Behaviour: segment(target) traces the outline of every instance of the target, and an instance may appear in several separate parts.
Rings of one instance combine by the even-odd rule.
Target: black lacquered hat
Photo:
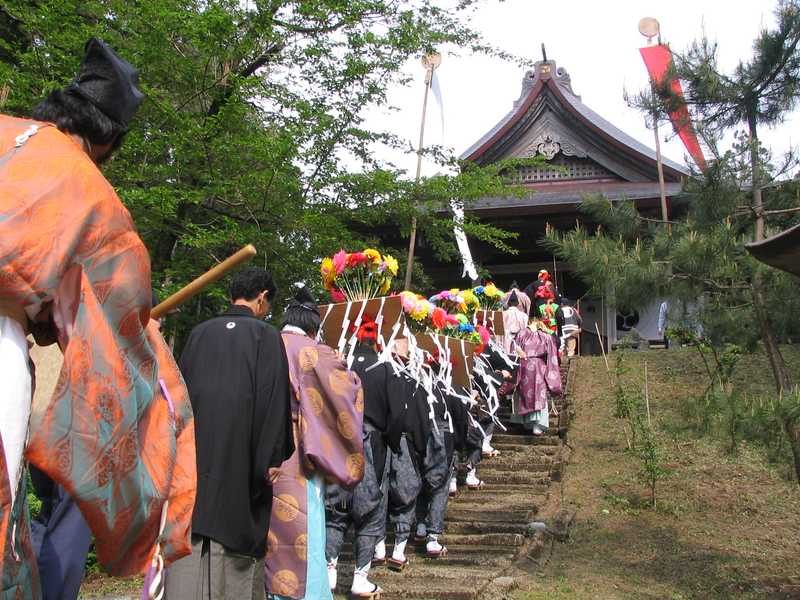
[[[120,57],[104,42],[92,37],[85,46],[86,54],[81,64],[79,72],[69,89],[87,100],[112,120],[127,128],[136,111],[144,99],[144,95],[138,88],[138,72],[131,64]]]

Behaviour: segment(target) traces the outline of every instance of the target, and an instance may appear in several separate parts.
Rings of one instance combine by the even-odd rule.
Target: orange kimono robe
[[[74,140],[50,125],[0,115],[0,303],[22,307],[31,319],[44,307],[52,304],[53,320],[65,361],[53,396],[44,410],[32,415],[26,458],[67,490],[77,503],[95,537],[98,560],[111,574],[130,574],[143,571],[154,551],[163,505],[169,499],[166,527],[161,539],[164,557],[171,561],[190,552],[189,532],[196,485],[193,419],[186,388],[170,352],[157,329],[148,327],[151,297],[150,263],[147,251],[136,232],[131,217],[106,179]],[[11,510],[7,488],[0,490],[0,567],[6,591],[16,575],[13,542],[27,536],[27,523],[10,524]],[[21,526],[25,532],[11,535]]]

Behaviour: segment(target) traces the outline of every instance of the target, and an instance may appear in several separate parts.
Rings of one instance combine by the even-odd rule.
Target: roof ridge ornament
[[[522,87],[520,95],[514,103],[514,108],[524,101],[531,89],[541,80],[551,79],[563,89],[579,100],[580,96],[575,93],[571,85],[571,77],[565,68],[557,66],[556,61],[546,59],[546,54],[543,45],[542,49],[545,60],[537,61],[534,64],[534,68],[525,72],[522,83]]]

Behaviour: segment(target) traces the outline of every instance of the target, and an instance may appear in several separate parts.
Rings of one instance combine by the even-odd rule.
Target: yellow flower
[[[320,272],[323,280],[323,283],[326,289],[330,289],[332,287],[336,277],[335,269],[334,268],[332,259],[329,257],[325,257],[322,261],[320,268]]]
[[[393,275],[391,276],[396,276],[398,271],[398,263],[396,259],[390,255],[385,255],[383,258],[387,266],[387,270]]]
[[[430,303],[426,300],[422,299],[417,302],[415,307],[411,312],[411,317],[416,320],[420,321],[426,317],[429,313]]]
[[[484,292],[487,297],[493,298],[502,295],[502,292],[492,283],[489,284],[484,287]]]
[[[470,290],[465,290],[460,293],[464,300],[464,304],[468,307],[473,306],[477,307],[480,303],[476,295]]]
[[[377,265],[381,263],[381,254],[377,250],[370,248],[363,250],[363,254],[374,264]]]
[[[379,290],[379,294],[383,296],[384,295],[390,290],[391,284],[391,279],[387,277],[383,281]]]

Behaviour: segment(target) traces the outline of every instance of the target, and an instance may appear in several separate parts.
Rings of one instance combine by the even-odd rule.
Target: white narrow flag
[[[463,229],[464,215],[463,204],[460,200],[454,199],[450,203],[451,209],[453,213],[454,227],[454,234],[459,252],[462,258],[463,266],[462,277],[468,276],[472,281],[478,281],[478,275],[472,257],[467,238]],[[444,146],[445,128],[444,110],[442,93],[439,80],[434,69],[431,80],[431,89],[437,105],[439,109],[441,132],[441,145]]]

